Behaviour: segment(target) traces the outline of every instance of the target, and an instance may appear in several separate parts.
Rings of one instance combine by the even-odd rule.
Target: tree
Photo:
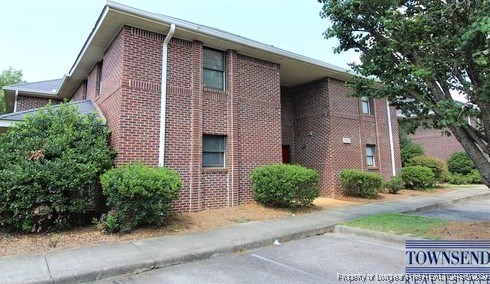
[[[332,26],[325,31],[325,38],[336,37],[340,42],[334,51],[339,52],[353,49],[360,54],[361,63],[351,64],[351,68],[359,75],[352,84],[355,96],[385,97],[414,124],[423,124],[438,129],[449,129],[475,163],[486,185],[490,187],[490,164],[487,158],[490,153],[490,55],[490,0],[375,0],[371,1],[357,0],[318,0],[323,4],[321,16],[330,18]],[[463,95],[468,101],[464,104],[454,101],[451,95],[457,93]],[[481,123],[474,127],[467,124],[467,117],[477,117]]]
[[[6,112],[6,100],[4,92],[2,89],[5,86],[21,83],[22,81],[22,70],[16,70],[11,67],[7,68],[9,69],[3,70],[0,74],[0,114],[2,114]]]
[[[70,103],[65,103],[54,107],[48,106],[12,126],[8,132],[0,134],[0,228],[30,232],[39,232],[51,229],[63,229],[81,222],[95,203],[101,189],[96,184],[98,177],[113,165],[114,152],[108,145],[109,129],[102,124],[99,117],[95,114],[86,115],[79,112],[78,107]]]

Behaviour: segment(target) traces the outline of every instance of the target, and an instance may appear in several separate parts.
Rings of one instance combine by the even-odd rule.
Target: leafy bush
[[[394,177],[391,177],[390,181],[384,183],[384,187],[388,189],[389,193],[395,194],[402,189],[403,189],[404,185],[403,179],[402,178],[397,176],[392,176]]]
[[[292,208],[300,207],[310,205],[319,195],[319,176],[316,171],[299,165],[279,164],[275,165],[267,165],[258,167],[253,170],[251,176],[254,195],[255,200],[267,206],[274,206]]]
[[[437,158],[424,155],[414,157],[409,161],[408,166],[422,166],[430,168],[431,170],[434,174],[436,181],[443,182],[447,174],[447,167],[446,162],[442,160]]]
[[[104,231],[109,233],[120,232],[128,232],[141,225],[147,224],[162,225],[165,219],[171,212],[173,203],[178,197],[182,184],[179,174],[176,171],[164,168],[155,168],[139,164],[130,164],[109,170],[101,176],[101,181],[103,192],[107,199],[107,205],[111,206],[111,210],[107,215],[104,221]]]
[[[472,171],[476,169],[476,167],[474,163],[470,158],[467,153],[463,152],[455,152],[448,158],[447,163],[449,171],[453,174],[459,174],[466,175],[471,173]]]
[[[408,166],[401,169],[401,176],[404,182],[406,188],[411,189],[420,190],[424,190],[433,187],[436,181],[434,173],[432,172],[430,168],[421,166]]]
[[[48,106],[11,127],[8,132],[0,135],[0,221],[2,226],[8,230],[18,230],[26,232],[38,232],[50,229],[61,229],[69,227],[79,222],[91,208],[97,195],[97,182],[99,175],[112,166],[114,153],[107,144],[108,130],[96,115],[84,115],[80,113],[75,105],[67,103],[55,107]]]
[[[377,195],[380,190],[382,189],[383,183],[381,175],[375,173],[371,173],[358,170],[354,170],[345,170],[341,172],[340,179],[344,194],[354,196],[369,198]]]
[[[448,181],[449,183],[454,184],[481,184],[482,182],[482,178],[480,174],[477,170],[472,170],[469,174],[465,175],[458,173],[453,173],[449,174]]]
[[[410,139],[405,136],[407,135],[401,135],[400,140],[400,149],[401,153],[402,165],[405,166],[409,163],[411,159],[417,156],[423,155],[424,153],[424,149],[422,145],[415,143]]]

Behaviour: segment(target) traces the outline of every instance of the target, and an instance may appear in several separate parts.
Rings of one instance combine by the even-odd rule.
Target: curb
[[[338,233],[349,234],[371,238],[382,241],[404,245],[406,240],[423,240],[422,238],[418,238],[402,235],[397,235],[389,233],[364,229],[342,225],[336,225],[334,231],[334,232]]]
[[[272,246],[276,240],[282,243],[306,238],[317,235],[321,235],[334,231],[335,225],[324,225],[316,228],[283,234],[273,238],[266,238],[241,244],[229,245],[214,249],[204,250],[200,252],[171,258],[154,259],[150,261],[141,262],[105,269],[96,270],[85,273],[81,273],[55,278],[51,278],[51,281],[45,282],[32,282],[35,283],[81,283],[102,280],[145,272],[155,269],[163,268],[186,263],[203,260],[218,256],[236,253],[267,246]]]
[[[405,211],[399,213],[406,214],[421,212],[435,209],[454,204],[461,202],[466,201],[477,199],[484,197],[490,196],[490,190],[489,192],[480,194],[478,195],[456,198],[449,200],[442,201],[432,204]]]

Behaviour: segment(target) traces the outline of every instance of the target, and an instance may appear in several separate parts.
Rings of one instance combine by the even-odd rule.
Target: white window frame
[[[202,140],[203,138],[202,153],[202,167],[205,168],[225,168],[226,166],[226,136],[222,135],[210,135],[204,134]],[[204,141],[207,137],[212,138],[219,138],[223,139],[223,151],[215,151],[209,150],[204,148]],[[217,164],[211,165],[206,165],[204,162],[204,157],[205,153],[221,153],[223,158],[222,160],[222,164],[218,165]]]
[[[375,167],[376,165],[376,157],[375,159],[376,153],[376,149],[375,145],[366,145],[366,162],[367,166],[371,167]],[[369,153],[370,152],[372,153]]]
[[[361,105],[363,114],[368,115],[372,115],[372,101],[369,97],[365,96],[364,96],[362,97],[361,98]]]
[[[205,55],[205,50],[208,50],[221,53],[222,59],[223,70],[214,69],[210,68],[206,68],[204,65],[204,59],[203,62],[203,86],[206,88],[218,90],[225,90],[226,86],[226,75],[225,77],[226,69],[226,63],[225,54],[223,51],[205,47],[203,49],[203,60]],[[222,76],[222,84],[221,88],[218,88],[209,86],[208,87],[204,81],[204,74],[205,70],[208,70],[216,72],[221,72]]]

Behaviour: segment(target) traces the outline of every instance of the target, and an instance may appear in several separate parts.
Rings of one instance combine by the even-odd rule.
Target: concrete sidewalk
[[[264,221],[259,221],[240,224],[231,227],[184,235],[170,236],[113,244],[108,244],[72,249],[41,255],[4,257],[0,259],[0,278],[2,283],[79,283],[140,272],[162,267],[208,258],[217,255],[232,253],[273,244],[275,240],[283,242],[331,232],[336,224],[348,220],[374,214],[390,212],[416,212],[440,207],[464,200],[478,198],[490,195],[490,190],[484,186],[479,187],[461,188],[455,191],[440,195],[424,197],[418,197],[397,201],[352,206],[324,211],[318,213]]]

